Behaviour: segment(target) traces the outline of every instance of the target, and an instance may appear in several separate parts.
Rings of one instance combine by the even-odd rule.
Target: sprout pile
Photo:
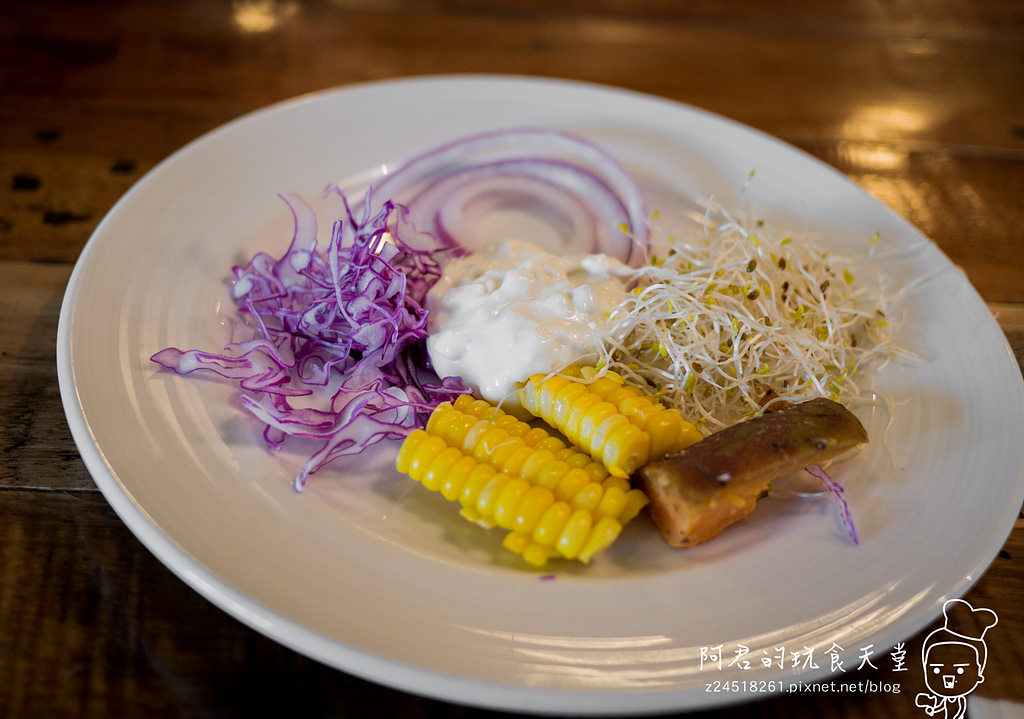
[[[745,223],[711,203],[701,228],[687,238],[665,233],[653,243],[661,246],[645,266],[635,270],[632,295],[612,311],[606,328],[604,365],[622,374],[630,382],[653,387],[660,396],[710,432],[761,412],[771,402],[824,396],[843,401],[862,394],[858,382],[870,364],[876,369],[890,357],[890,329],[881,288],[856,283],[848,261],[819,250],[810,240],[776,234],[771,226],[759,221]],[[872,246],[879,240],[877,233],[866,240]]]

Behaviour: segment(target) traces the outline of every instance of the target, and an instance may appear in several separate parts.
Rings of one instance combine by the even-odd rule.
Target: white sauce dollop
[[[441,376],[460,376],[466,384],[477,387],[483,398],[515,407],[519,403],[514,394],[518,384],[533,374],[553,372],[575,362],[597,360],[600,350],[597,328],[605,323],[608,311],[628,296],[625,284],[632,271],[625,264],[605,255],[561,257],[547,253],[533,244],[518,240],[509,240],[450,263],[428,296],[429,319],[427,349],[435,370]]]

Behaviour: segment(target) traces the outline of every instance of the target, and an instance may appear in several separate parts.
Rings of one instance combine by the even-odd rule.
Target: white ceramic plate
[[[646,96],[597,86],[517,78],[430,78],[355,86],[305,97],[246,116],[192,143],[163,162],[121,199],[97,229],[74,270],[62,309],[58,341],[59,382],[72,434],[96,483],[133,533],[183,580],[243,622],[294,649],[338,668],[395,687],[461,703],[542,713],[642,713],[736,702],[831,673],[827,649],[842,646],[847,669],[871,646],[874,664],[886,661],[888,648],[937,617],[944,599],[964,593],[988,566],[1009,532],[1024,494],[1022,380],[1003,335],[962,273],[913,228],[838,173],[777,140],[702,111]],[[260,445],[258,430],[222,383],[159,372],[146,358],[166,345],[217,350],[227,341],[233,313],[225,282],[229,267],[259,249],[280,254],[290,240],[291,215],[275,194],[288,190],[316,198],[329,181],[356,189],[414,153],[474,131],[527,125],[574,131],[598,142],[634,172],[662,213],[692,209],[713,193],[727,208],[747,204],[771,222],[797,230],[828,231],[837,246],[863,249],[865,238],[878,231],[891,252],[902,256],[883,267],[898,282],[922,279],[900,302],[905,317],[897,342],[922,356],[920,363],[889,366],[876,383],[898,406],[883,448],[884,411],[861,414],[876,441],[839,470],[862,540],[858,547],[846,540],[830,501],[764,500],[752,516],[707,545],[684,551],[668,550],[644,517],[631,524],[618,543],[587,568],[554,565],[555,580],[544,580],[503,555],[498,539],[459,518],[452,505],[393,471],[394,445],[322,471],[300,496],[291,487],[303,448],[273,456]],[[761,658],[813,648],[816,668],[764,667]],[[706,692],[707,681],[780,681],[726,693]],[[749,649],[750,670],[726,666],[742,644]],[[723,669],[706,660],[717,646],[723,647]]]

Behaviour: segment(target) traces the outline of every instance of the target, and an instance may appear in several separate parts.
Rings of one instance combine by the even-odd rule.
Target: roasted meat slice
[[[866,431],[856,416],[840,404],[826,398],[817,398],[748,420],[712,434],[679,453],[651,463],[638,470],[636,478],[650,500],[649,512],[668,544],[674,547],[687,547],[707,541],[752,511],[757,500],[767,491],[772,480],[811,465],[823,462],[869,440]]]

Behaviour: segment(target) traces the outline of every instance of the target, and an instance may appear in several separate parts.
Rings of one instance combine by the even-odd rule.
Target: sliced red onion
[[[527,128],[478,134],[443,145],[410,160],[372,187],[365,211],[367,218],[379,212],[380,202],[374,198],[393,198],[396,202],[417,204],[414,222],[419,230],[437,233],[441,239],[452,239],[452,225],[457,224],[453,216],[457,208],[481,207],[470,196],[474,188],[449,178],[468,172],[478,179],[507,175],[518,178],[508,189],[523,193],[523,179],[538,183],[531,196],[541,197],[557,184],[564,192],[549,197],[551,207],[560,215],[569,212],[566,194],[574,194],[601,226],[600,248],[631,264],[640,264],[647,256],[648,232],[644,199],[632,176],[612,157],[597,145],[576,136],[552,130]],[[481,183],[477,188],[484,196],[480,203],[494,202],[488,196],[496,190],[494,183]],[[445,193],[432,191],[440,182],[452,190],[459,189],[462,194],[449,200]],[[573,239],[568,244],[583,245],[587,240]],[[622,240],[611,239],[617,234],[624,234]],[[436,222],[442,218],[444,223],[439,229]],[[628,242],[629,252],[622,250]]]
[[[841,485],[829,476],[821,466],[815,464],[804,468],[808,473],[820,480],[832,494],[839,506],[840,510],[840,518],[850,537],[854,544],[858,544],[859,540],[848,505],[843,496],[844,489]]]
[[[623,262],[629,261],[635,242],[620,229],[629,225],[630,217],[621,200],[600,177],[585,169],[564,161],[544,158],[517,158],[463,168],[446,174],[414,197],[409,204],[410,218],[417,227],[433,232],[445,244],[473,250],[495,238],[489,236],[488,220],[513,214],[513,223],[502,232],[537,232],[536,226],[523,226],[522,219],[542,222],[540,231],[553,236],[546,244],[535,236],[517,238],[536,241],[547,249],[562,254],[605,253]]]

